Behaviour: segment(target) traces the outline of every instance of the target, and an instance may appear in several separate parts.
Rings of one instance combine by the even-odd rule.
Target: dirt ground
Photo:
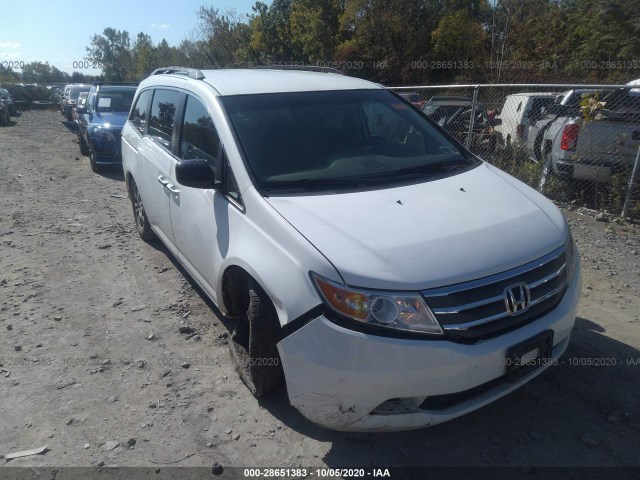
[[[226,467],[517,467],[519,472],[534,473],[541,467],[566,467],[570,479],[576,467],[640,467],[640,239],[638,226],[595,220],[595,213],[570,206],[564,209],[583,258],[583,296],[572,342],[560,365],[548,370],[523,388],[474,413],[433,428],[394,434],[348,434],[329,431],[309,423],[289,405],[284,387],[262,401],[255,400],[236,375],[229,360],[227,341],[230,325],[222,321],[211,303],[197,290],[163,246],[145,244],[136,234],[121,172],[118,168],[99,175],[91,172],[87,158],[80,155],[76,135],[61,123],[62,116],[56,111],[24,112],[0,131],[0,455],[48,445],[46,453],[1,462],[0,479],[13,467],[98,467],[208,467],[215,461]]]

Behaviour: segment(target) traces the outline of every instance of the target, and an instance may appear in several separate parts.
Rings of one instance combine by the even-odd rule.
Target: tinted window
[[[135,92],[135,88],[129,89],[107,89],[101,88],[97,94],[96,111],[101,112],[129,112]]]
[[[177,104],[180,98],[181,94],[175,91],[159,89],[155,91],[151,105],[149,120],[148,135],[156,140],[166,148],[171,150],[171,142],[175,119]]]
[[[144,134],[145,126],[147,122],[148,114],[149,101],[151,96],[152,90],[146,90],[141,93],[138,98],[135,106],[131,112],[130,119],[131,123],[136,129],[139,133]]]
[[[417,111],[386,90],[365,90],[287,93],[225,96],[219,98],[228,114],[250,168],[260,188],[266,190],[291,188],[306,190],[312,188],[357,188],[403,181],[419,181],[433,175],[456,174],[462,167],[478,164],[470,155],[453,144]]]
[[[74,87],[70,89],[69,96],[72,99],[77,99],[80,93],[83,92],[89,92],[90,88],[91,87]]]
[[[225,157],[224,170],[224,190],[227,195],[239,203],[243,202],[242,201],[239,189],[236,181],[228,161]]]
[[[205,159],[215,166],[215,160],[218,155],[219,139],[213,122],[209,114],[203,104],[192,96],[188,96],[185,110],[180,147],[180,158],[185,159]]]

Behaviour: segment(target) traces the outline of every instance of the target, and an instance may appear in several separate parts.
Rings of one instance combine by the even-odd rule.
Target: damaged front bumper
[[[412,340],[384,337],[353,331],[335,324],[323,316],[319,316],[281,341],[278,346],[285,374],[290,403],[311,421],[331,429],[345,431],[400,431],[435,425],[473,411],[505,395],[531,380],[555,362],[567,348],[576,315],[581,286],[579,263],[574,279],[555,309],[537,320],[518,329],[472,345],[455,343],[445,340]],[[505,380],[505,358],[509,348],[547,330],[554,330],[552,359],[511,384]]]

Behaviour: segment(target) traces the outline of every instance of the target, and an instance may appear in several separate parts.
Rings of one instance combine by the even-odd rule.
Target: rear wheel
[[[151,228],[145,211],[141,196],[136,184],[132,178],[131,183],[131,199],[133,212],[136,225],[136,229],[141,238],[146,241],[150,241],[156,238],[155,234]]]
[[[279,324],[274,305],[264,291],[253,279],[248,279],[248,307],[245,314],[239,319],[233,332],[229,344],[232,362],[242,380],[255,397],[259,397],[268,393],[282,383],[284,376],[276,344],[279,332]]]
[[[537,189],[539,192],[544,194],[544,191],[549,182],[552,181],[555,175],[550,154],[547,147],[544,144],[542,147],[543,150],[541,154],[541,161],[543,164],[541,171]]]

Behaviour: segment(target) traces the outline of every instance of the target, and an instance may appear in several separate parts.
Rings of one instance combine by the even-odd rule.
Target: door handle
[[[157,179],[159,183],[163,185],[163,186],[167,186],[170,182],[170,180],[166,177],[162,175],[160,175]]]
[[[180,193],[180,189],[176,188],[173,184],[169,183],[168,184],[164,186],[173,194],[178,194]]]

